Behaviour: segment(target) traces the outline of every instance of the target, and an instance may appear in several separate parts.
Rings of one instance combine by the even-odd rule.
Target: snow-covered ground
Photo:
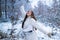
[[[55,32],[55,35],[53,36],[51,36],[51,38],[47,36],[47,35],[42,32],[38,30],[36,30],[38,37],[39,40],[60,40],[60,29],[56,28],[53,28],[53,32]],[[1,30],[6,33],[9,34],[11,30],[7,30],[10,29],[12,29],[12,24],[9,22],[2,22],[4,23],[0,23],[0,30]],[[16,29],[14,35],[20,34],[19,33],[21,30],[21,23],[17,23],[16,26],[15,24],[13,28]],[[15,40],[24,40],[20,38],[19,38],[15,38]],[[7,39],[1,39],[4,40],[9,40],[9,38],[5,38]],[[47,28],[47,30],[48,30],[48,29]]]
[[[38,7],[40,7],[38,4],[40,3],[43,3],[41,4],[41,8],[43,8],[44,9],[42,12],[44,12],[44,10],[47,10],[47,9],[44,9],[44,7],[42,6],[42,4],[47,6],[47,7],[52,8],[54,9],[55,7],[54,8],[52,6],[53,5],[53,2],[54,0],[29,0],[29,1],[28,0],[15,0],[16,2],[14,5],[15,8],[19,9],[19,11],[21,11],[22,15],[19,16],[23,16],[21,17],[22,20],[22,17],[24,18],[25,15],[24,13],[26,13],[26,11],[28,11],[30,9],[34,10],[35,14],[39,14],[35,12],[35,9],[38,9]],[[9,35],[11,31],[12,28],[17,30],[14,30],[14,35],[16,35],[17,36],[17,34],[19,34],[20,31],[21,31],[21,20],[18,21],[18,23],[16,25],[12,26],[11,22],[2,22],[2,23],[0,23],[0,30],[3,32],[6,33]],[[58,29],[57,27],[55,28],[52,27],[53,30],[52,30],[55,35],[51,36],[51,38],[48,37],[46,34],[43,33],[44,33],[38,30],[36,31],[37,32],[38,38],[39,40],[60,40],[60,29]],[[2,39],[2,40],[11,40],[11,38],[5,38],[5,39]],[[41,15],[42,16],[45,17],[45,18],[43,18],[44,22],[46,21],[44,20],[46,17],[40,14],[39,16],[37,15],[38,17]],[[18,38],[17,39],[15,38],[16,40],[23,40],[19,37],[19,39]],[[51,11],[48,11],[52,13],[53,16],[55,14],[55,11],[54,14]],[[50,13],[45,15],[47,15],[49,16],[50,15]],[[46,26],[46,25],[43,24],[43,26]],[[53,19],[54,17],[50,18]],[[55,21],[53,20],[54,22],[53,23],[55,23]],[[47,26],[48,27],[50,28],[50,26]],[[5,16],[4,15],[2,17],[4,16],[5,19]],[[38,13],[39,11],[37,11]],[[60,16],[58,18],[60,18]],[[40,19],[39,17],[38,19]],[[49,29],[47,29],[48,31]],[[41,23],[40,26],[42,23]],[[59,11],[57,10],[59,12]],[[57,0],[58,1],[58,0]],[[28,1],[28,2],[27,1]],[[58,6],[57,6],[58,7]],[[59,8],[58,9],[59,9]],[[41,12],[41,11],[40,11]],[[20,13],[20,12],[19,13]],[[48,12],[47,12],[48,13]],[[43,13],[42,14],[43,14]],[[45,13],[44,13],[45,14]],[[58,16],[58,15],[57,15]],[[51,17],[51,16],[50,16]],[[55,16],[56,17],[56,16]],[[50,20],[50,19],[49,19]],[[59,22],[59,21],[58,21]],[[1,39],[0,40],[1,40]]]

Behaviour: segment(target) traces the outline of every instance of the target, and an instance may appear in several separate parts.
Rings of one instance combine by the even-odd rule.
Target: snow
[[[7,22],[5,23],[0,23],[0,30],[4,31],[2,32],[7,32],[8,29],[11,29],[12,26],[11,23]]]
[[[53,2],[53,0],[40,0],[42,3],[50,7],[52,6]]]
[[[32,8],[35,9],[33,8],[38,7],[38,4],[39,0],[35,1],[37,0],[30,0],[31,4],[30,2]]]
[[[51,37],[51,38],[47,36],[47,35],[42,32],[38,30],[36,30],[37,34],[39,40],[59,40],[60,38],[60,29],[55,30],[55,27],[54,30],[56,33],[55,35]],[[1,30],[6,33],[8,33],[9,31],[7,30],[12,28],[12,24],[9,22],[4,22],[6,23],[2,22],[4,23],[0,23],[0,30]],[[14,25],[14,29],[16,29],[14,34],[17,35],[21,30],[21,23],[16,23],[18,24]],[[20,38],[19,38],[18,40],[24,40]],[[47,30],[48,30],[48,29],[47,28]]]
[[[43,4],[48,6],[51,7],[53,3],[53,0],[28,0],[31,1],[27,3],[26,0],[20,0],[22,1],[16,0],[16,3],[13,5],[15,6],[20,9],[20,10],[22,13],[22,17],[24,17],[25,16],[25,12],[31,8],[34,9],[36,9],[34,8],[40,6],[38,5],[39,1],[43,3]],[[56,28],[51,28],[54,30],[52,30],[55,35],[53,36],[51,36],[51,38],[47,36],[47,35],[42,32],[38,30],[36,31],[37,33],[38,39],[41,40],[60,40],[60,29]],[[0,29],[1,31],[6,33],[9,34],[10,34],[11,30],[7,30],[10,29],[12,29],[12,25],[11,22],[3,22],[1,23],[0,24]],[[22,20],[24,19],[20,18],[22,19],[20,20],[19,20],[17,24],[13,26],[13,29],[17,29],[13,32],[15,32],[14,35],[20,34],[18,33],[21,31],[21,20]],[[50,31],[48,30],[52,27],[48,26],[47,26],[48,29],[43,29],[48,31]],[[42,23],[39,25],[44,26],[46,27],[43,23],[43,25],[41,25]],[[18,40],[22,40],[20,37],[19,39],[15,39]],[[4,16],[6,15],[2,15]],[[5,40],[4,38],[3,40]],[[8,38],[7,40],[9,40]],[[57,0],[57,1],[58,1],[59,0]],[[24,14],[23,15],[23,13],[24,13]],[[37,16],[38,16],[38,15],[37,14]],[[6,17],[4,17],[4,18],[5,18]]]

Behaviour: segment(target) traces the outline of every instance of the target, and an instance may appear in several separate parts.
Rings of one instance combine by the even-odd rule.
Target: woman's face
[[[28,11],[27,14],[27,16],[31,16],[32,12],[31,14],[31,11]]]

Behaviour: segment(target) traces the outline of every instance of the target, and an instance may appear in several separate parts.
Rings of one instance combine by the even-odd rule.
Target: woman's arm
[[[46,27],[44,24],[34,20],[33,18],[32,20],[31,23],[32,21],[32,26],[38,29],[44,33],[48,35],[52,33],[52,29],[50,27]]]

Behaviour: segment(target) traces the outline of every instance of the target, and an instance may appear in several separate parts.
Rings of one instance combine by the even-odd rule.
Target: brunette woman
[[[51,33],[50,31],[45,31],[42,26],[38,24],[37,19],[36,19],[32,10],[30,10],[27,12],[22,24],[22,28],[25,33],[25,37],[24,40],[38,40],[37,34],[36,34],[35,30],[36,28],[43,32],[44,33],[48,35],[52,34]]]

